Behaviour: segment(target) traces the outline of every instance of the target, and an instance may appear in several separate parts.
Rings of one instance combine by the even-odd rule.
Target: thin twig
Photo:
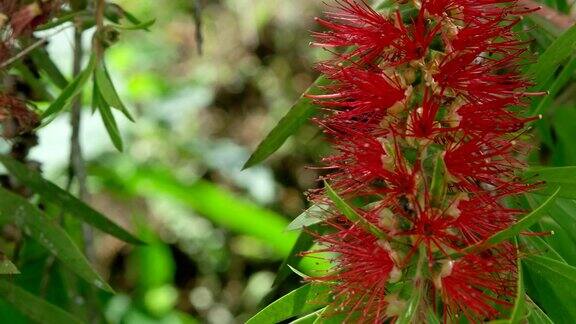
[[[36,41],[36,42],[27,47],[12,57],[8,59],[0,64],[0,69],[7,67],[12,64],[21,59],[37,48],[43,45],[49,41],[49,39],[63,31],[69,28],[70,27],[64,27],[45,37]]]
[[[521,0],[520,3],[522,5],[529,8],[539,8],[541,9],[533,13],[535,15],[541,16],[561,30],[565,30],[570,28],[576,23],[576,19],[573,17],[562,13],[541,3],[539,3],[533,0]]]
[[[0,69],[2,69],[14,63],[24,57],[35,49],[41,46],[47,42],[47,38],[44,38],[37,41],[18,53],[16,55],[5,61],[0,65]]]

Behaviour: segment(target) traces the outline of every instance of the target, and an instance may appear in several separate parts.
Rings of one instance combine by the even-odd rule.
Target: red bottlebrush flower
[[[498,247],[475,254],[469,254],[458,260],[445,263],[436,284],[441,290],[445,305],[445,313],[446,317],[455,319],[458,314],[464,314],[470,321],[479,322],[495,318],[501,313],[495,306],[507,307],[511,306],[511,301],[515,295],[517,266],[516,261],[516,252],[514,247],[508,244],[503,244]]]
[[[342,313],[352,322],[394,322],[411,296],[421,297],[414,321],[425,322],[422,314],[438,311],[436,305],[442,305],[445,323],[463,315],[470,323],[500,317],[514,294],[516,281],[516,247],[506,243],[477,250],[488,238],[514,224],[524,211],[505,207],[503,198],[526,192],[537,185],[525,185],[514,175],[524,166],[521,161],[526,148],[518,139],[526,123],[535,119],[520,117],[520,111],[528,105],[526,88],[531,84],[520,75],[519,60],[526,44],[518,40],[512,29],[519,21],[517,15],[531,10],[517,6],[517,0],[425,0],[418,2],[398,2],[399,10],[385,15],[372,10],[364,3],[342,0],[337,5],[339,12],[329,14],[329,20],[318,20],[328,31],[314,34],[317,45],[329,47],[349,47],[348,54],[338,55],[331,62],[318,64],[318,70],[334,83],[325,87],[326,94],[311,96],[316,104],[323,106],[328,113],[317,120],[336,152],[323,159],[329,173],[323,176],[344,199],[371,202],[364,207],[356,208],[355,223],[350,222],[322,191],[316,191],[311,200],[329,205],[329,214],[322,220],[333,228],[332,233],[315,236],[324,248],[306,253],[330,252],[334,266],[330,274],[310,279],[331,284],[335,301],[329,309]],[[395,282],[401,273],[403,282]]]

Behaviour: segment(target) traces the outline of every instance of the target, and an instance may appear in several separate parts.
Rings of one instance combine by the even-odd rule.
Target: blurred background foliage
[[[157,20],[149,32],[122,33],[120,41],[106,52],[108,68],[121,97],[137,117],[135,124],[118,117],[119,128],[125,141],[125,153],[116,152],[99,117],[85,112],[81,140],[89,167],[90,202],[101,212],[146,240],[150,245],[135,247],[98,232],[95,238],[96,259],[94,263],[118,294],[102,297],[106,320],[112,323],[225,323],[242,322],[255,312],[265,296],[270,295],[267,300],[290,289],[289,285],[274,293],[271,287],[280,262],[291,250],[297,234],[283,230],[289,221],[306,208],[304,191],[316,186],[317,171],[310,168],[322,150],[314,127],[305,128],[265,165],[241,171],[241,167],[257,144],[314,79],[313,63],[326,54],[309,48],[309,31],[315,27],[313,17],[319,14],[322,3],[313,1],[245,0],[201,1],[202,43],[198,43],[193,0],[139,1],[124,0],[115,2],[138,18]],[[63,115],[39,131],[40,143],[32,152],[32,159],[42,161],[45,177],[63,185],[69,147],[60,139],[69,137],[68,117]],[[72,58],[72,34],[65,32],[54,37],[48,46],[48,51],[65,75],[69,75]]]

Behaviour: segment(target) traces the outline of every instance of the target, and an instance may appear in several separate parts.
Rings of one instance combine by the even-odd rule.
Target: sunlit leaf
[[[311,225],[317,224],[323,221],[323,218],[318,216],[318,214],[324,212],[328,207],[324,205],[317,205],[315,204],[302,213],[298,216],[288,225],[286,229],[290,231],[295,230],[300,230],[306,227],[313,226]]]
[[[14,264],[8,259],[4,256],[0,256],[0,275],[15,274],[19,274],[20,272]]]
[[[297,289],[296,289],[267,306],[246,322],[246,324],[275,323],[316,310],[328,302],[329,290],[329,286],[318,284],[307,284]]]

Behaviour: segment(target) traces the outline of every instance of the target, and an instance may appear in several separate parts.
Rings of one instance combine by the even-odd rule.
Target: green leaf
[[[327,195],[334,204],[337,209],[347,218],[352,222],[357,223],[366,230],[376,237],[380,239],[385,239],[390,240],[389,236],[378,228],[378,227],[365,219],[360,215],[350,206],[333,190],[329,184],[325,181],[324,183]]]
[[[324,304],[328,302],[329,290],[329,286],[318,284],[307,284],[297,289],[296,289],[267,306],[246,322],[248,324],[277,323],[295,316],[301,315],[316,310]]]
[[[89,61],[87,65],[82,72],[80,72],[78,76],[64,88],[60,95],[47,109],[42,115],[42,120],[64,109],[71,101],[71,99],[81,92],[84,85],[88,80],[94,68],[95,60],[94,56],[92,56]]]
[[[517,285],[517,289],[515,302],[512,311],[510,319],[510,324],[520,323],[523,318],[525,317],[526,313],[526,298],[522,268],[521,262],[519,258],[518,262]]]
[[[76,16],[85,15],[89,13],[86,11],[74,11],[76,12],[71,12],[60,15],[57,18],[47,22],[35,28],[36,31],[47,30],[56,27],[70,21],[72,21]]]
[[[528,322],[528,323],[539,324],[554,324],[554,323],[538,305],[536,305],[527,295],[527,302],[529,311]]]
[[[122,138],[115,119],[113,114],[108,103],[104,101],[99,92],[93,92],[93,103],[97,108],[100,113],[103,122],[111,140],[114,145],[118,151],[123,152],[123,143]],[[94,88],[97,88],[96,84]]]
[[[562,278],[562,283],[576,290],[576,267],[571,266],[567,264],[548,258],[541,256],[536,255],[525,258],[523,261],[532,268],[541,270],[541,273],[545,274],[545,279],[557,281]]]
[[[328,84],[328,80],[323,77],[319,77],[302,95],[286,114],[259,145],[242,168],[245,169],[251,167],[263,161],[280,148],[288,138],[292,135],[313,116],[318,112],[318,108],[313,105],[310,99],[305,97],[306,94],[314,94],[318,92],[319,87]]]
[[[403,313],[399,316],[396,323],[401,324],[409,324],[414,322],[415,314],[416,316],[418,308],[421,298],[421,289],[414,289],[410,298]]]
[[[310,227],[311,226],[319,223],[325,220],[317,215],[327,210],[328,206],[322,205],[313,205],[294,219],[286,228],[289,231],[296,230],[300,230],[306,227]]]
[[[326,308],[322,308],[314,312],[295,320],[290,322],[289,324],[312,324],[316,322],[319,319]]]
[[[549,94],[541,98],[536,98],[533,102],[533,111],[532,115],[542,114],[545,108],[552,104],[553,100],[560,91],[570,80],[574,74],[574,71],[576,71],[576,56],[572,56],[572,57],[566,64],[563,68],[559,75],[555,77],[549,89]]]
[[[520,236],[520,240],[525,244],[533,248],[535,252],[556,260],[562,262],[566,262],[558,252],[548,244],[545,240],[540,237],[536,236],[532,236],[526,235],[528,236]]]
[[[441,207],[441,204],[445,201],[444,197],[446,193],[447,188],[446,173],[446,169],[444,161],[443,152],[439,152],[435,161],[430,189],[432,204],[437,207]]]
[[[126,107],[121,100],[116,90],[103,60],[96,66],[94,73],[94,78],[97,86],[95,87],[99,92],[102,98],[108,105],[113,107],[117,109],[123,113],[130,121],[135,121],[131,115]]]
[[[553,76],[558,66],[576,50],[576,24],[566,31],[555,40],[539,57],[537,63],[531,67],[528,73],[534,76],[534,83],[538,85],[543,84]]]
[[[121,7],[117,5],[113,4],[108,4],[110,5],[117,6],[115,7],[119,8],[125,18],[134,25],[142,25],[143,23],[135,16]],[[148,31],[150,30],[147,28],[143,28]]]
[[[20,272],[14,264],[8,259],[4,256],[0,256],[0,275],[15,274],[19,274]]]
[[[112,288],[108,285],[92,267],[66,232],[53,221],[49,219],[38,209],[29,203],[26,199],[0,187],[0,219],[7,221],[13,221],[22,229],[26,235],[30,236],[58,258],[62,263],[79,276],[88,282],[106,291],[113,292]]]
[[[56,86],[61,89],[65,89],[68,84],[68,80],[64,77],[60,70],[55,64],[48,54],[44,48],[39,48],[30,53],[33,62],[40,68],[41,68]]]
[[[429,311],[427,317],[428,320],[428,324],[440,324],[440,321],[437,316],[433,311]]]
[[[545,181],[545,187],[534,193],[548,195],[555,191],[560,187],[559,197],[570,198],[576,198],[576,166],[568,166],[566,167],[533,167],[527,170],[523,174],[524,178],[531,181]]]
[[[530,256],[522,260],[525,270],[529,271],[531,280],[531,287],[528,291],[531,297],[540,304],[554,322],[564,323],[568,323],[576,317],[576,309],[573,302],[576,298],[576,268],[561,262],[548,258],[540,256]]]
[[[302,256],[299,255],[300,252],[309,250],[314,245],[314,238],[306,231],[301,231],[292,249],[279,268],[273,286],[277,285],[287,278],[290,274],[292,272],[298,271],[303,272],[310,276],[313,271],[321,271],[329,269],[331,265],[329,261],[317,258]],[[312,225],[309,229],[322,235],[324,229],[318,226]]]
[[[477,244],[471,246],[465,249],[464,252],[469,252],[481,250],[490,246],[492,246],[518,235],[523,231],[527,229],[539,220],[551,206],[559,192],[561,188],[558,188],[555,193],[554,193],[543,202],[539,207],[535,209],[516,223],[506,229],[494,234],[486,240]]]
[[[151,26],[155,23],[156,19],[151,19],[151,20],[131,25],[111,24],[109,24],[115,28],[123,30],[146,30],[148,31]]]
[[[82,321],[58,307],[50,303],[5,280],[0,279],[0,298],[11,304],[12,306],[35,322],[46,324],[61,324],[63,323],[72,324],[76,323],[81,324]]]
[[[51,202],[60,206],[68,213],[72,216],[78,218],[87,223],[102,231],[127,242],[136,244],[140,244],[143,242],[107,218],[102,214],[95,210],[66,191],[49,181],[44,179],[40,174],[28,168],[23,164],[15,160],[8,156],[0,155],[0,161],[14,177],[29,188]]]

